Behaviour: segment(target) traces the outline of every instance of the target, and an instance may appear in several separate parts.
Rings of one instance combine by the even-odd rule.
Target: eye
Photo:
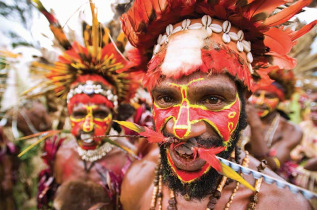
[[[211,110],[215,110],[220,109],[224,106],[226,105],[225,101],[222,97],[213,95],[208,96],[204,97],[203,97],[200,103],[200,104],[205,106],[207,108]]]
[[[101,118],[102,119],[107,117],[108,116],[108,112],[100,110],[95,111],[93,112],[93,116],[96,118]]]
[[[269,99],[273,99],[278,98],[274,95],[268,94],[264,96]]]
[[[166,95],[162,95],[164,96],[158,96],[155,100],[155,101],[157,104],[158,105],[162,107],[168,107],[173,105],[176,101],[174,97]]]
[[[88,114],[84,111],[76,111],[72,113],[72,115],[73,117],[78,119],[83,118]]]
[[[258,93],[254,93],[253,96],[256,97],[260,97],[260,94]]]

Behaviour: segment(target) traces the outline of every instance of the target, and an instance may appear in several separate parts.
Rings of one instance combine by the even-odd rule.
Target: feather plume
[[[221,173],[222,172],[221,163],[216,157],[216,153],[217,154],[221,152],[226,148],[222,147],[218,147],[216,148],[208,148],[210,149],[202,148],[196,148],[198,151],[199,157],[203,159],[213,168],[217,171]]]
[[[265,37],[264,42],[265,45],[270,48],[270,50],[278,53],[279,54],[285,55],[285,54],[289,53],[293,45],[293,43],[290,36],[285,32],[277,28],[271,28],[270,30],[265,33]]]
[[[231,168],[225,164],[221,162],[221,167],[223,175],[240,183],[246,187],[253,191],[255,191],[255,188],[251,185],[241,176]]]
[[[284,23],[294,16],[295,15],[304,7],[310,4],[312,0],[300,0],[295,3],[287,8],[286,8],[274,15],[266,19],[264,22],[265,25],[270,27],[279,25]]]
[[[61,131],[56,132],[58,131],[50,131],[52,132],[47,132],[47,134],[46,135],[42,137],[38,140],[29,146],[19,154],[18,153],[18,157],[21,157],[22,156],[37,145],[39,144],[46,139],[55,135],[59,133]]]
[[[295,40],[299,38],[303,35],[310,31],[317,23],[317,20],[314,21],[306,25],[299,30],[291,33],[291,36],[292,40]]]
[[[123,126],[138,133],[145,132],[146,132],[145,128],[142,126],[140,126],[132,122],[125,121],[121,121],[113,120],[114,122],[118,123],[118,124]]]
[[[253,1],[250,5],[248,10],[249,18],[250,19],[251,19],[261,14],[265,17],[268,17],[276,8],[277,7],[281,5],[286,2],[283,0],[256,0],[258,1]]]
[[[140,136],[141,135],[147,138],[147,141],[150,143],[160,143],[165,142],[163,141],[167,138],[165,138],[162,133],[158,132],[155,131],[147,127],[144,127],[145,131],[144,132],[140,132]]]
[[[46,17],[50,24],[50,28],[60,45],[66,50],[71,48],[71,45],[66,36],[60,24],[53,14],[48,12],[43,5],[40,0],[33,0],[33,1],[40,12]]]

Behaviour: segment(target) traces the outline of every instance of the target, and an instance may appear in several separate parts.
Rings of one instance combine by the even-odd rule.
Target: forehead
[[[85,103],[79,102],[77,103],[75,103],[73,107],[73,110],[84,109],[92,108],[94,110],[99,109],[103,109],[108,110],[109,108],[104,104],[100,104],[92,102]]]
[[[271,96],[278,97],[276,93],[275,92],[264,89],[259,89],[255,91],[254,94],[264,94],[264,96]]]
[[[177,79],[171,78],[167,78],[161,79],[161,81],[156,85],[152,91],[152,92],[158,89],[165,87],[176,88],[176,89],[181,86],[186,86],[189,90],[194,89],[207,88],[205,87],[212,88],[213,88],[225,91],[231,91],[236,92],[237,88],[234,81],[230,77],[225,74],[215,74],[213,75],[200,72],[197,72],[190,75],[181,77],[182,78]]]

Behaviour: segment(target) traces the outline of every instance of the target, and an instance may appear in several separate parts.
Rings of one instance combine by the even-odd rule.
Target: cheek
[[[250,103],[255,104],[257,103],[258,97],[252,96],[251,96],[250,100],[249,98]]]
[[[103,120],[96,120],[95,118],[94,123],[95,131],[94,135],[103,135],[107,134],[107,133],[110,129],[111,127],[112,117],[111,115],[109,116]]]
[[[81,129],[83,122],[84,121],[76,122],[71,121],[71,127],[72,125],[71,133],[75,136],[79,135],[79,133]]]
[[[279,102],[278,99],[269,99],[265,100],[265,102],[270,109],[272,110],[276,108]]]
[[[179,108],[171,107],[172,108],[162,109],[158,108],[154,103],[153,108],[153,118],[155,125],[156,131],[161,131],[164,127],[164,126],[168,120],[172,117],[176,117],[178,113]]]

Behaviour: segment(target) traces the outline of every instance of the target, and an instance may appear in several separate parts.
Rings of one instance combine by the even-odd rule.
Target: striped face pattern
[[[192,125],[200,121],[203,121],[211,126],[224,141],[225,144],[228,143],[233,132],[236,128],[238,123],[240,112],[240,100],[237,93],[236,98],[232,103],[218,109],[213,110],[202,104],[192,103],[191,102],[188,97],[188,90],[191,86],[196,84],[204,80],[204,78],[197,78],[199,79],[194,79],[186,84],[169,83],[168,85],[181,94],[181,100],[177,103],[173,103],[169,106],[161,106],[154,101],[153,112],[153,116],[155,124],[157,130],[162,130],[165,126],[168,121],[171,120],[174,122],[173,131],[173,135],[177,138],[181,140],[187,138],[192,129]]]

